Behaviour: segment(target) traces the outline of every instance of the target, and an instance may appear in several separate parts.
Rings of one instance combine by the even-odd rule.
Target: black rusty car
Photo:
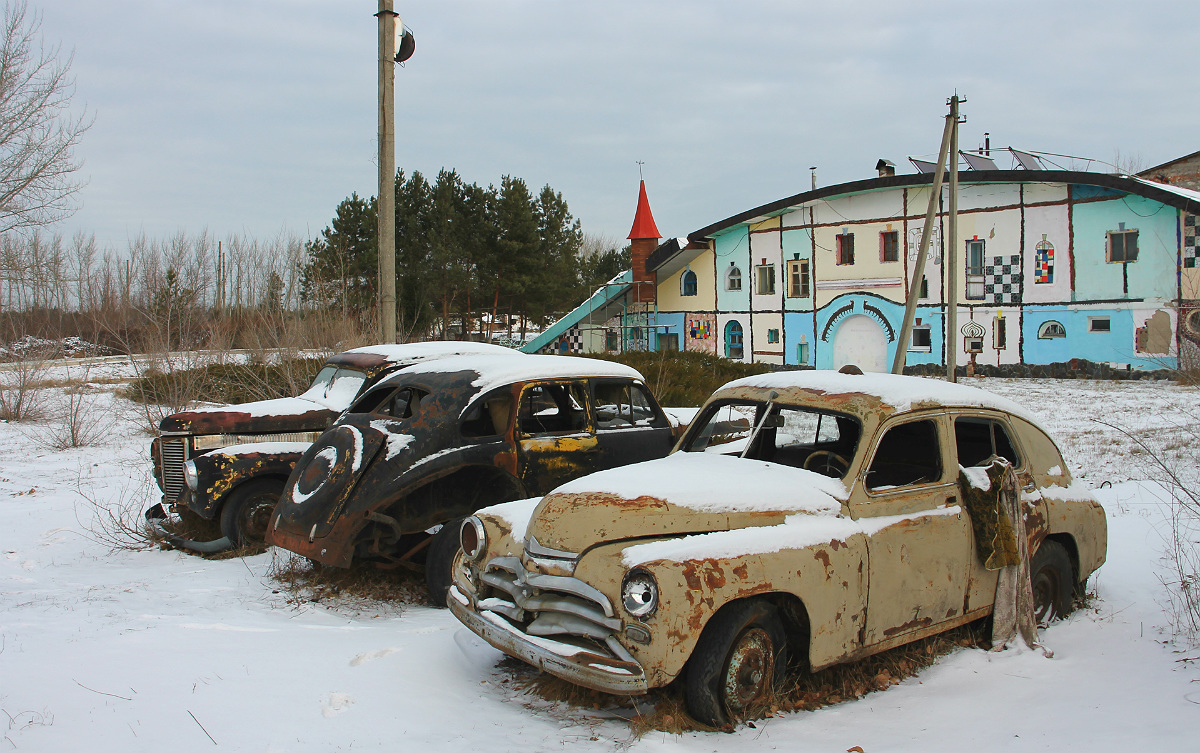
[[[673,445],[675,430],[635,369],[601,360],[556,356],[522,356],[481,359],[457,358],[415,366],[387,378],[358,398],[331,429],[305,451],[288,481],[269,527],[267,541],[330,566],[347,567],[355,560],[372,560],[385,566],[410,565],[423,560],[433,602],[444,606],[452,559],[457,550],[459,520],[484,506],[543,494],[561,484],[594,471],[665,456]]]
[[[364,347],[333,355],[320,370],[310,388],[299,396],[225,406],[205,407],[173,414],[160,421],[160,435],[151,442],[155,476],[162,493],[162,507],[185,508],[208,520],[219,519],[221,531],[233,545],[263,540],[269,517],[292,469],[304,450],[326,430],[354,398],[389,374],[417,363],[453,356],[502,354],[512,357],[522,357],[508,348],[472,342],[428,342]]]

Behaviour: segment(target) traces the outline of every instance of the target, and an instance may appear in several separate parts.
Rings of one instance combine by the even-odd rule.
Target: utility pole
[[[954,94],[949,102],[950,112],[948,116],[952,124],[949,152],[949,201],[948,212],[949,226],[947,246],[944,252],[947,296],[947,308],[945,324],[946,357],[947,379],[951,382],[956,382],[956,362],[958,337],[957,324],[957,307],[958,303],[957,282],[959,278],[957,261],[959,252],[957,237],[958,218],[957,214],[958,194],[958,141],[959,103],[966,101]]]
[[[926,259],[940,197],[947,156],[952,138],[952,131],[956,129],[956,113],[947,115],[936,166],[919,247],[909,286],[904,317],[892,367],[892,374],[902,374],[906,359],[906,353],[908,348],[923,279]]]
[[[379,181],[377,205],[377,226],[380,303],[380,340],[384,343],[395,343],[397,338],[396,308],[395,229],[395,168],[394,93],[397,15],[393,10],[393,0],[379,0],[378,21],[378,159]]]

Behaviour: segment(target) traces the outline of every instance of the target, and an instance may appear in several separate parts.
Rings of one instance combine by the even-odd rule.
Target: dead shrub
[[[93,396],[86,388],[90,367],[85,367],[81,380],[72,382],[69,367],[67,373],[67,383],[62,396],[49,411],[51,418],[49,426],[35,436],[35,440],[52,449],[63,450],[97,444],[104,435],[103,415]]]
[[[80,504],[75,506],[75,517],[85,531],[84,536],[88,539],[114,550],[139,551],[152,548],[157,542],[147,527],[143,512],[153,484],[145,477],[127,482],[119,488],[112,499],[103,499],[95,484],[86,482],[81,473],[76,481],[75,491],[83,500],[86,517],[81,517]]]
[[[590,357],[619,362],[640,371],[661,405],[676,407],[698,407],[720,386],[735,379],[769,372],[769,366],[761,363],[749,364],[737,362],[711,354],[694,351],[668,351],[646,352],[632,351],[621,354],[584,354]]]
[[[963,647],[990,648],[987,620],[979,621],[851,663],[833,666],[816,673],[794,671],[785,684],[748,715],[747,722],[788,712],[811,711],[886,689],[932,665],[941,657]],[[693,731],[732,731],[732,727],[719,730],[697,722],[686,712],[681,680],[638,699],[616,696],[584,688],[516,661],[515,665],[501,665],[517,687],[546,701],[564,703],[576,708],[608,710],[615,716],[628,719],[635,737],[654,731],[680,734]]]
[[[340,600],[353,599],[400,604],[428,604],[430,599],[423,575],[408,569],[382,569],[370,563],[356,563],[349,568],[329,567],[312,562],[303,557],[275,549],[276,556],[269,575],[278,585],[278,589],[288,595],[288,604],[315,602],[336,602]]]
[[[23,359],[5,364],[0,372],[0,419],[8,421],[21,421],[39,418],[43,415],[44,401],[44,393],[43,388],[48,367],[46,358],[38,352],[30,351]]]

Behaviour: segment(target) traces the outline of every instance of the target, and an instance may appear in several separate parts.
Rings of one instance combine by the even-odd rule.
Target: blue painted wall
[[[681,350],[685,348],[685,337],[684,328],[686,313],[680,312],[660,313],[658,314],[656,332],[660,334],[676,334],[679,347]],[[657,334],[651,342],[651,348],[657,350]]]
[[[1075,204],[1072,209],[1072,226],[1075,267],[1075,287],[1073,300],[1080,301],[1132,298],[1174,298],[1176,294],[1175,274],[1178,248],[1177,211],[1156,201],[1122,193],[1119,198],[1084,204]],[[1139,254],[1137,261],[1126,264],[1107,262],[1106,232],[1119,230],[1122,222],[1127,230],[1138,230]],[[1085,186],[1072,186],[1072,198],[1081,198],[1110,190]],[[1124,291],[1126,273],[1128,277],[1128,294]]]
[[[716,262],[717,311],[749,311],[750,292],[752,283],[752,270],[749,263],[749,232],[745,225],[714,239]],[[726,273],[732,261],[740,268],[742,275],[742,291],[725,291]]]
[[[815,345],[816,339],[812,311],[806,312],[785,312],[783,316],[784,322],[784,363],[789,365],[814,366],[814,352],[820,347]],[[802,335],[808,345],[807,362],[798,361],[798,347]]]

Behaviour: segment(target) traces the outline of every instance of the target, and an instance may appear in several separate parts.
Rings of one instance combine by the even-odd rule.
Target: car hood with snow
[[[1106,558],[1105,513],[1089,492],[1072,483],[1057,447],[1020,406],[976,389],[911,377],[785,371],[729,382],[706,402],[670,457],[588,476],[559,487],[542,499],[506,504],[471,516],[460,528],[461,553],[447,603],[463,623],[494,646],[557,676],[616,695],[643,693],[681,679],[690,714],[709,725],[724,725],[767,697],[773,681],[793,662],[815,670],[927,637],[990,615],[999,597],[1000,571],[1029,573],[1038,619],[1050,619],[1070,609],[1073,593]],[[1036,552],[1026,571],[1018,571],[1023,552]]]

